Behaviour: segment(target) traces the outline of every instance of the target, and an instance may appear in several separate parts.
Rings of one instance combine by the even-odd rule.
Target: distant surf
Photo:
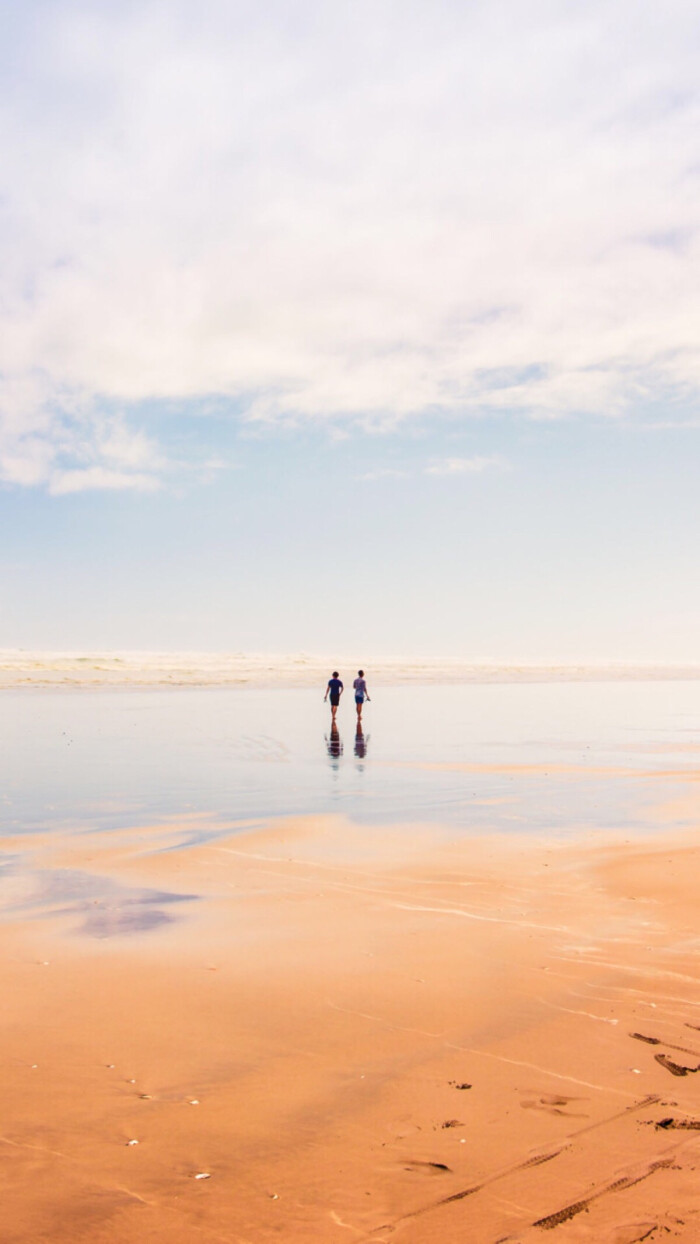
[[[64,652],[0,649],[0,688],[43,687],[69,688],[112,687],[307,687],[324,684],[332,667],[349,677],[360,665],[368,671],[372,681],[388,685],[456,683],[470,684],[505,683],[700,680],[700,665],[609,663],[558,664],[470,662],[462,659],[420,659],[371,656],[364,652],[350,657],[296,654],[121,651]]]

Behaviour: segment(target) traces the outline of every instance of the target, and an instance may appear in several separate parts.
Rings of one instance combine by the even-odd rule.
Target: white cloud
[[[478,474],[495,467],[502,467],[503,464],[500,459],[494,456],[475,456],[470,458],[460,457],[449,457],[437,460],[428,465],[425,469],[426,474],[446,476],[451,475]]]
[[[0,260],[5,277],[0,297],[0,471],[6,480],[50,485],[55,467],[132,480],[163,473],[152,445],[145,470],[126,420],[131,402],[231,395],[257,419],[349,417],[390,422],[423,410],[480,413],[513,409],[549,418],[573,412],[616,414],[661,397],[690,405],[700,390],[698,13],[695,4],[674,0],[662,10],[649,0],[550,1],[422,5],[413,0],[334,6],[315,0],[257,6],[213,0],[204,8],[187,0],[102,3],[28,0],[7,25],[2,66],[6,87],[0,118]],[[100,429],[103,410],[123,411],[121,451]]]
[[[444,457],[434,459],[417,471],[402,468],[380,467],[371,470],[358,477],[363,482],[391,479],[406,479],[419,474],[447,476],[478,474],[491,469],[507,470],[507,464],[497,455],[477,455],[470,457]]]
[[[372,482],[384,479],[390,479],[409,478],[410,472],[402,469],[386,467],[374,469],[367,472],[358,477],[362,482]]]
[[[92,490],[119,490],[130,489],[140,491],[152,491],[158,487],[158,481],[152,476],[143,473],[112,470],[99,466],[87,467],[89,468],[58,471],[50,476],[49,491],[54,495],[63,495]]]
[[[47,486],[55,494],[81,490],[85,488],[153,487],[169,464],[153,440],[140,431],[130,427],[124,417],[95,410],[86,396],[66,395],[57,388],[52,395],[50,379],[31,376],[0,379],[0,481],[17,485]]]

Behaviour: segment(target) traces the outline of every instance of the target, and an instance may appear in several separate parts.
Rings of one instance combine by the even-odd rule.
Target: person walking
[[[363,704],[365,700],[370,701],[366,683],[364,676],[364,671],[360,669],[358,675],[353,684],[358,722],[361,721]]]
[[[334,671],[331,678],[329,680],[324,698],[325,703],[330,693],[330,699],[332,718],[332,723],[335,722],[337,710],[344,687],[344,686],[338,675],[338,671]]]

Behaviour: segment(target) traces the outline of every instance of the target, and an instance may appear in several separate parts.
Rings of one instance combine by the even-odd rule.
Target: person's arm
[[[344,685],[341,680],[340,687],[339,696],[342,696],[344,689]]]
[[[365,689],[365,695],[368,702],[370,701],[370,698],[366,682],[365,681],[365,686],[364,691]]]
[[[328,696],[330,684],[329,683],[326,689],[326,692],[324,696],[324,702],[326,701]]]

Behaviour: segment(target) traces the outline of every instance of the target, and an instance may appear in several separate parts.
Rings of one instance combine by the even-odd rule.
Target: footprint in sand
[[[681,1065],[675,1062],[664,1053],[655,1055],[655,1060],[663,1067],[675,1076],[684,1076],[696,1073],[700,1068],[698,1067],[690,1067]]]
[[[638,1223],[621,1225],[613,1229],[612,1233],[605,1238],[605,1244],[640,1244],[650,1236],[652,1232],[658,1229],[658,1224],[651,1222],[642,1222]]]
[[[556,1094],[544,1094],[533,1100],[525,1100],[520,1102],[521,1108],[537,1110],[570,1118],[588,1118],[587,1113],[571,1111],[567,1109],[571,1102],[586,1100],[575,1097],[568,1097]]]
[[[409,1160],[402,1163],[403,1167],[408,1171],[414,1171],[431,1175],[439,1174],[452,1171],[450,1167],[443,1163],[417,1160]]]

